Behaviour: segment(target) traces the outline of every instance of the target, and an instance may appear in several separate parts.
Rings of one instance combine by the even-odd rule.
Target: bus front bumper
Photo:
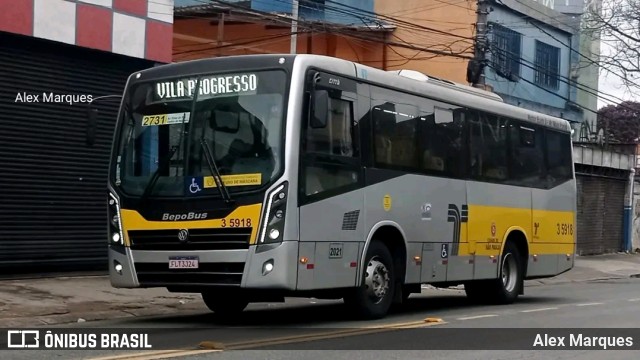
[[[256,289],[269,289],[292,290],[296,289],[298,245],[298,241],[286,241],[278,245],[260,250],[254,245],[245,250],[174,251],[154,251],[132,250],[127,247],[119,250],[109,249],[109,271],[112,286],[118,288],[134,288],[161,287],[182,288],[186,291],[191,288],[201,288],[226,286]],[[189,260],[187,264],[198,268],[187,268],[169,269],[170,260]]]

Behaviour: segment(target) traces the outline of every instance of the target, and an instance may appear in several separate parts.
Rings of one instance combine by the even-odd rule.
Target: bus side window
[[[519,125],[512,122],[509,126],[510,132],[509,137],[510,167],[509,182],[514,185],[537,187],[541,186],[545,170],[544,167],[544,143],[543,132],[534,126],[530,125]]]
[[[502,182],[507,180],[508,164],[507,160],[506,135],[506,131],[502,131],[500,126],[501,124],[497,116],[474,110],[468,110],[468,118],[470,122],[470,129],[471,163],[470,165],[472,177],[483,180],[489,180],[495,182]]]
[[[374,150],[376,165],[383,168],[401,168],[410,171],[416,171],[419,167],[420,161],[418,155],[418,126],[421,117],[418,114],[417,107],[406,104],[398,104],[387,101],[379,105],[374,105],[372,109],[372,118],[375,136],[374,141],[375,148]]]
[[[571,157],[572,151],[572,144],[570,135],[561,133],[551,130],[546,130],[546,149],[548,161],[547,180],[549,187],[554,187],[573,178],[573,162]]]
[[[307,128],[306,154],[321,156],[312,160],[307,157],[305,161],[304,171],[305,181],[305,195],[310,195],[352,184],[358,181],[357,172],[335,164],[331,161],[326,161],[322,157],[334,158],[332,157],[353,158],[358,156],[356,133],[354,129],[353,112],[353,103],[345,100],[330,98],[330,117],[325,128]]]

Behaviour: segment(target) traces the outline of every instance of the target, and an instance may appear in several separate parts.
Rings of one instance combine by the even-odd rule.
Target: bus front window
[[[127,195],[172,197],[191,196],[220,196],[202,142],[206,142],[225,185],[230,193],[257,189],[269,183],[281,170],[282,162],[281,155],[286,83],[285,72],[275,70],[233,74],[219,74],[144,83],[134,85],[126,96],[123,114],[115,182]]]

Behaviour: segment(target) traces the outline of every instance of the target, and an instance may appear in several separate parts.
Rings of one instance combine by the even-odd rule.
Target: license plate
[[[169,257],[169,269],[197,269],[199,266],[199,261],[197,257]]]

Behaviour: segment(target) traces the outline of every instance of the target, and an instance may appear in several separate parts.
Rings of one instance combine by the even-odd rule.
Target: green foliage
[[[640,139],[640,102],[626,101],[616,105],[609,105],[598,110],[597,123],[597,130],[604,129],[609,143],[637,143]]]

